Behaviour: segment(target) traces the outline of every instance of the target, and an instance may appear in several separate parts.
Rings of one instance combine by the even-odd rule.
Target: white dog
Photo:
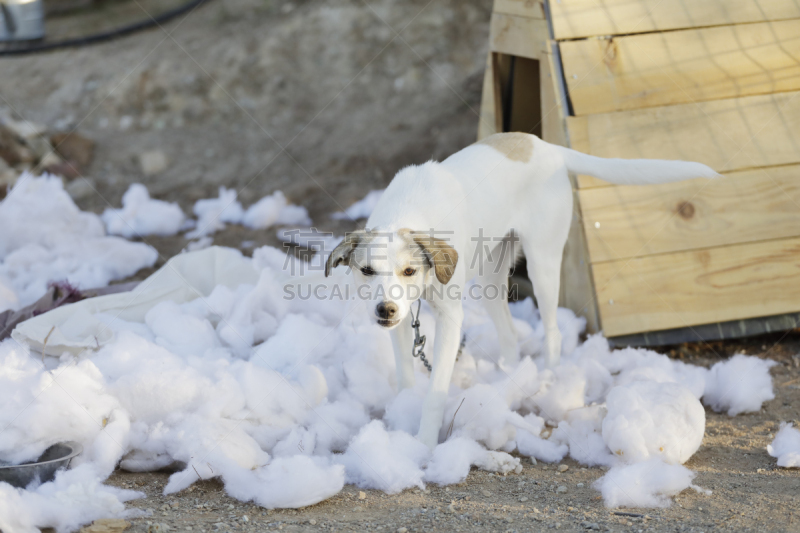
[[[679,161],[603,159],[544,142],[533,135],[521,133],[495,134],[454,154],[441,163],[431,162],[402,169],[389,185],[366,224],[368,229],[351,233],[331,253],[326,263],[325,276],[338,265],[350,265],[361,289],[358,296],[374,303],[374,321],[391,330],[399,388],[414,386],[411,304],[421,297],[427,299],[436,317],[431,377],[417,437],[432,449],[438,442],[449,385],[460,342],[463,316],[462,299],[467,292],[464,284],[474,279],[498,333],[502,358],[509,364],[518,360],[517,339],[507,303],[507,275],[516,257],[507,251],[512,237],[520,241],[546,333],[545,365],[554,367],[560,359],[561,337],[556,321],[562,255],[573,215],[573,193],[567,173],[591,175],[616,184],[655,184],[701,177],[712,178],[719,175],[703,164]]]

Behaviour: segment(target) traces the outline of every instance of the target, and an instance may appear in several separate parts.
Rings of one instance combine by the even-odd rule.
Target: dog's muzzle
[[[376,306],[375,313],[378,319],[378,324],[385,327],[392,327],[398,323],[397,316],[398,312],[398,308],[396,304],[392,302],[382,302]]]

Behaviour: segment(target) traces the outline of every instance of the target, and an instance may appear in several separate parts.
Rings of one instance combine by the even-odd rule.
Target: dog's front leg
[[[413,331],[411,325],[412,320],[410,312],[397,326],[390,331],[393,346],[396,365],[396,371],[398,391],[407,388],[412,388],[415,383],[412,349],[413,343]]]
[[[418,439],[432,449],[438,444],[439,434],[442,425],[449,387],[460,342],[460,333],[464,315],[460,300],[440,302],[433,308],[436,316],[436,331],[431,375],[428,392],[424,401]]]

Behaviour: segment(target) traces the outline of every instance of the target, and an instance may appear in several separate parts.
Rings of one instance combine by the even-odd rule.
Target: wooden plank
[[[800,165],[738,171],[718,180],[697,180],[645,187],[623,186],[581,190],[579,195],[587,241],[592,263],[648,255],[781,238],[800,236]]]
[[[584,233],[580,203],[576,200],[573,205],[573,216],[569,234],[562,260],[559,306],[571,309],[579,316],[585,317],[587,321],[587,332],[594,333],[600,331],[599,313],[597,308],[586,240]],[[565,107],[560,95],[552,51],[553,42],[543,53],[540,62],[542,137],[544,141],[563,146],[567,146]],[[574,190],[576,186],[575,178],[571,176]]]
[[[487,61],[485,70],[479,119],[477,138],[478,141],[493,134],[498,132],[496,125],[497,120],[496,107],[495,76],[493,65],[493,55],[490,51],[487,55]]]
[[[544,19],[544,12],[542,4],[539,0],[494,0],[493,12],[497,13],[520,16],[539,19]]]
[[[489,46],[491,51],[533,59],[539,59],[543,44],[550,37],[546,20],[509,15],[498,13],[493,13],[491,18],[490,31],[490,41]]]
[[[800,91],[712,101],[587,116],[587,136],[591,154],[603,157],[677,159],[702,162],[719,172],[750,168],[800,163],[800,101]]]
[[[687,30],[603,39],[590,39],[560,43],[563,66],[574,113],[581,115],[795,90],[800,89],[800,19],[783,21]]]
[[[555,38],[560,39],[570,39],[589,36],[642,33],[679,29],[758,22],[773,21],[800,18],[800,3],[790,0],[700,0],[690,1],[636,0],[561,0],[550,2]]]
[[[764,316],[769,316],[800,311],[800,238],[791,238],[600,263],[592,265],[604,334],[610,337],[621,335]]]

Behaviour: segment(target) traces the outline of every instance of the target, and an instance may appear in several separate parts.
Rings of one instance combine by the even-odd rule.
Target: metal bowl
[[[57,470],[68,467],[72,459],[81,453],[83,449],[80,443],[69,441],[52,445],[34,462],[8,466],[0,465],[0,482],[6,482],[16,487],[23,488],[29,485],[32,481],[37,480],[42,483],[53,479]]]

